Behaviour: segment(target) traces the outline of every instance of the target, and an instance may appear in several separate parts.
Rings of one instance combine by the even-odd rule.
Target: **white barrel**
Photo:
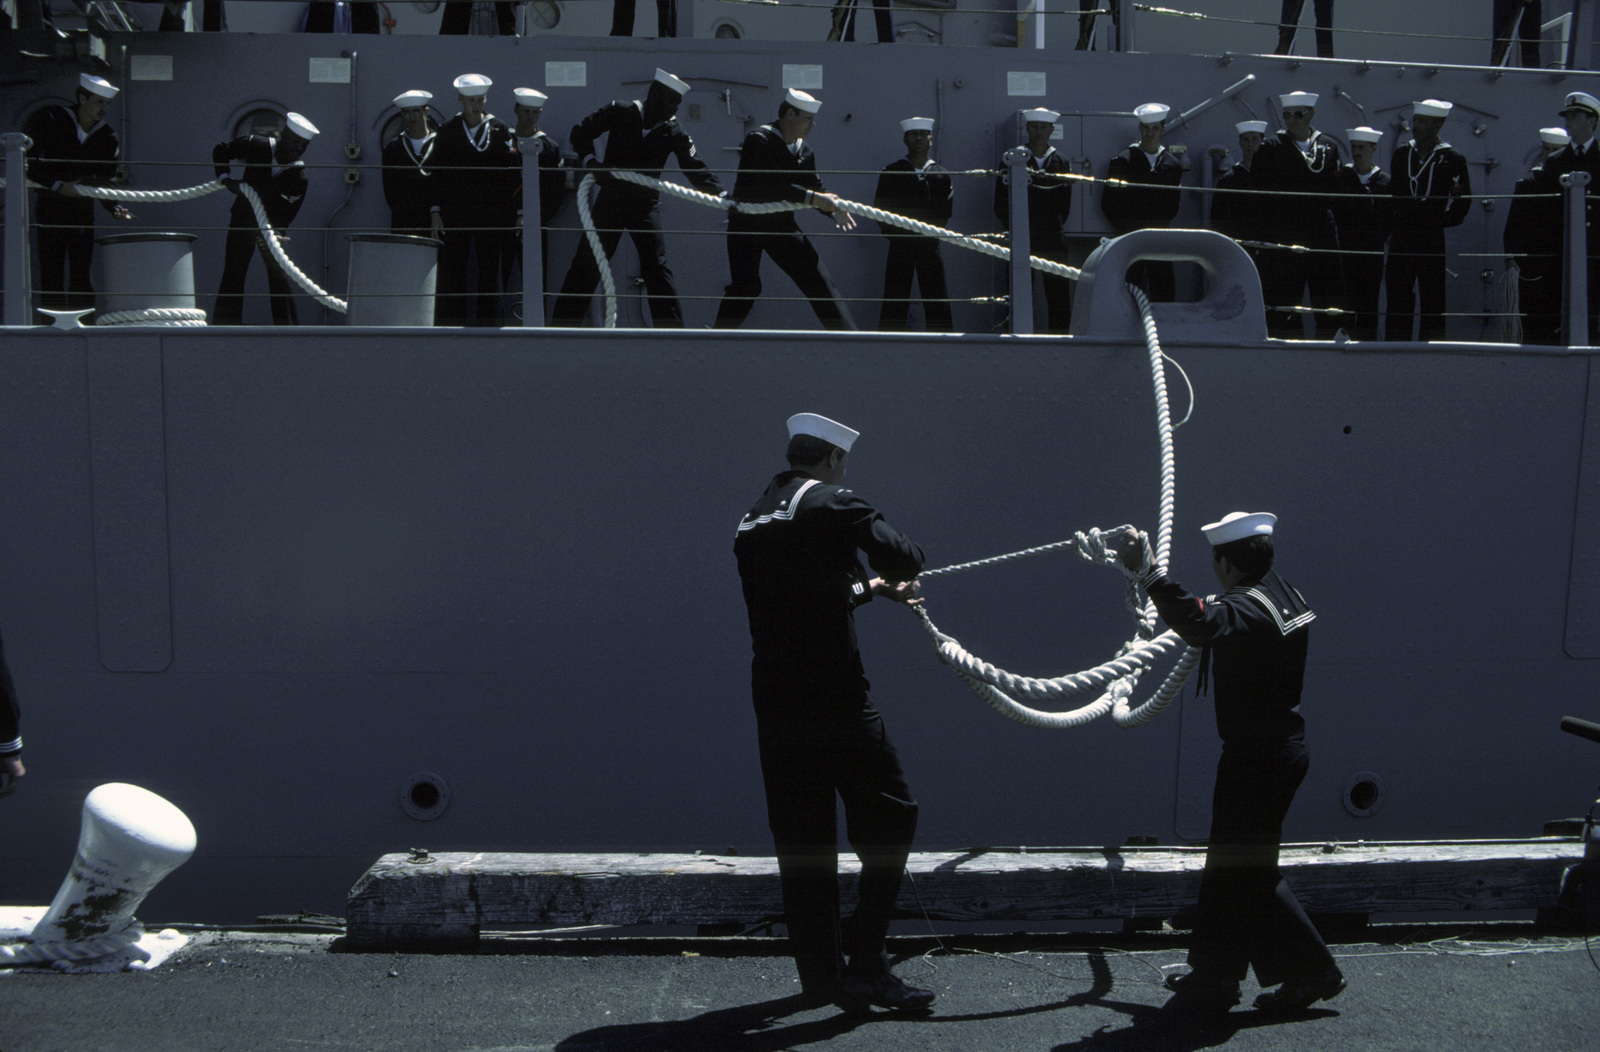
[[[196,309],[192,245],[197,236],[184,233],[147,232],[105,236],[96,239],[102,270],[102,287],[99,293],[99,308],[102,314],[149,309]]]
[[[346,236],[351,243],[349,275],[347,287],[346,325],[387,327],[396,326],[432,327],[434,320],[437,255],[442,242],[432,238],[395,234],[351,234]]]
[[[67,876],[49,908],[32,933],[33,943],[72,942],[120,932],[134,922],[134,913],[146,896],[164,877],[192,856],[196,846],[196,831],[183,812],[162,797],[137,786],[111,782],[94,789],[85,800],[77,852]]]

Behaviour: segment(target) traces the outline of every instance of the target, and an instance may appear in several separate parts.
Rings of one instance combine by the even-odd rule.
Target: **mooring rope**
[[[807,210],[814,206],[785,201],[771,202],[739,202],[624,169],[605,169],[609,177],[664,191],[692,202],[725,210],[733,210],[752,215]],[[895,226],[1007,261],[1012,257],[1009,248],[840,197],[838,204],[840,211]],[[591,216],[588,188],[595,184],[595,173],[585,174],[578,190],[577,203],[580,220],[599,269],[606,299],[604,327],[615,328],[617,313],[615,283]],[[1036,256],[1029,256],[1032,269],[1074,280],[1081,276],[1081,270]]]
[[[1116,543],[1131,527],[1113,529],[1078,532],[1069,540],[930,571],[922,577],[943,575],[1072,547],[1084,560],[1119,570],[1127,581],[1127,606],[1139,625],[1134,638],[1123,645],[1112,660],[1086,671],[1047,679],[1014,675],[971,654],[952,636],[938,629],[922,604],[913,608],[932,640],[939,659],[990,705],[1007,717],[1032,726],[1059,729],[1078,727],[1109,713],[1118,726],[1129,728],[1145,723],[1163,711],[1177,695],[1199,661],[1200,650],[1189,647],[1149,700],[1134,708],[1129,700],[1141,676],[1155,661],[1178,647],[1180,640],[1171,630],[1149,639],[1158,619],[1153,604],[1138,602],[1138,573],[1125,567],[1116,553]],[[1159,338],[1148,298],[1137,286],[1128,286],[1141,311],[1152,373],[1161,456],[1161,489],[1157,537],[1153,552],[1148,534],[1138,532],[1146,563],[1167,561],[1175,506],[1176,473],[1172,426]],[[1043,711],[1020,703],[1013,694],[1033,700],[1058,700],[1091,689],[1104,689],[1094,701],[1068,712]]]
[[[51,965],[57,962],[83,962],[97,960],[119,954],[136,945],[146,932],[143,925],[136,921],[120,931],[85,939],[25,943],[14,945],[0,945],[0,969],[34,965]],[[140,959],[148,960],[149,954],[139,948]]]

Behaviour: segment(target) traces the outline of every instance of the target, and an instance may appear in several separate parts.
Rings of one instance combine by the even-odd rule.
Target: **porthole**
[[[246,113],[236,122],[233,134],[235,138],[251,135],[259,135],[275,137],[281,134],[287,123],[285,114],[269,108],[257,108]]]
[[[432,772],[418,772],[404,779],[400,788],[400,804],[407,815],[418,821],[430,821],[442,815],[448,806],[450,791],[444,780]]]
[[[713,27],[713,34],[716,39],[738,40],[743,38],[744,34],[742,29],[735,21],[724,19],[716,22]]]
[[[1375,773],[1368,771],[1360,771],[1351,776],[1345,787],[1343,795],[1343,805],[1350,814],[1356,817],[1368,817],[1375,813],[1381,804],[1383,796],[1383,780]]]

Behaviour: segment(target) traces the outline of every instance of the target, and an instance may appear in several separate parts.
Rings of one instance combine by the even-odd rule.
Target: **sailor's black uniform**
[[[1109,182],[1103,187],[1101,209],[1119,235],[1142,229],[1166,229],[1177,214],[1181,201],[1179,188],[1183,173],[1182,164],[1163,145],[1154,160],[1136,143],[1110,160],[1107,177],[1128,185]],[[1127,281],[1145,289],[1152,300],[1169,302],[1176,297],[1175,271],[1171,262],[1142,260],[1128,269]]]
[[[1390,175],[1375,166],[1364,180],[1352,165],[1344,165],[1337,186],[1340,195],[1334,204],[1348,307],[1355,316],[1349,332],[1358,339],[1375,340],[1378,334],[1379,299],[1384,273],[1384,251],[1390,234],[1392,202]]]
[[[1210,228],[1238,241],[1261,241],[1267,229],[1264,213],[1265,199],[1243,191],[1255,190],[1256,186],[1252,170],[1237,162],[1228,172],[1217,180],[1217,189],[1232,192],[1213,194],[1210,215]],[[1256,248],[1245,246],[1247,252],[1255,259]]]
[[[596,139],[607,134],[603,167],[659,178],[669,158],[676,156],[680,168],[696,188],[713,196],[721,193],[720,182],[698,156],[692,138],[674,116],[646,128],[642,101],[612,102],[584,118],[572,131],[569,140],[574,152],[587,163],[594,156]],[[613,178],[604,180],[590,213],[608,259],[613,255],[624,231],[630,233],[638,255],[655,327],[683,327],[683,315],[672,273],[667,263],[659,211],[660,190]],[[586,313],[599,278],[599,269],[587,238],[581,238],[553,310],[554,325],[577,325]]]
[[[1542,164],[1516,182],[1503,229],[1503,245],[1506,255],[1517,261],[1519,281],[1519,303],[1523,320],[1523,343],[1554,345],[1559,342],[1562,322],[1563,219],[1564,207],[1561,198],[1553,195],[1560,189],[1559,184],[1548,178]]]
[[[429,132],[419,149],[403,130],[382,149],[383,183],[385,198],[391,211],[391,232],[398,234],[432,237],[430,210],[437,196],[432,168],[433,156],[438,139],[436,133]]]
[[[1068,260],[1064,228],[1071,211],[1073,182],[1063,179],[1043,178],[1030,174],[1028,200],[1030,255],[1065,264]],[[1047,306],[1048,330],[1053,333],[1065,334],[1070,331],[1070,317],[1074,283],[1070,279],[1043,273],[1041,279]],[[1071,173],[1070,162],[1052,146],[1048,148],[1043,158],[1037,158],[1029,150],[1026,165],[1031,173]],[[1010,218],[1009,185],[1010,169],[1002,164],[1002,171],[996,181],[993,205],[995,215],[1009,230]]]
[[[1576,171],[1586,171],[1592,176],[1585,192],[1585,228],[1587,237],[1589,324],[1588,339],[1593,340],[1600,336],[1600,266],[1600,236],[1595,233],[1596,224],[1600,224],[1600,135],[1583,146],[1570,144],[1549,157],[1543,165],[1544,175],[1540,188],[1543,193],[1564,193],[1559,181],[1561,175]],[[1546,238],[1553,247],[1564,245],[1563,227],[1559,221]],[[1559,220],[1564,214],[1564,206],[1558,201],[1552,214]],[[1570,344],[1582,344],[1583,339],[1568,339]],[[1558,262],[1558,275],[1564,272],[1564,265]]]
[[[1274,572],[1240,582],[1220,596],[1201,599],[1167,577],[1158,564],[1141,581],[1164,622],[1188,644],[1206,648],[1199,673],[1203,689],[1208,663],[1214,684],[1216,722],[1223,745],[1214,791],[1211,828],[1198,900],[1194,942],[1188,963],[1217,980],[1240,981],[1252,964],[1263,988],[1288,980],[1315,980],[1334,966],[1332,956],[1277,867],[1283,820],[1309,765],[1300,704],[1312,612],[1300,593]]]
[[[1299,253],[1284,249],[1264,250],[1261,256],[1262,280],[1270,334],[1283,338],[1303,337],[1302,316],[1290,310],[1272,310],[1299,306],[1308,288],[1311,307],[1322,310],[1340,307],[1344,301],[1341,274],[1335,250],[1338,244],[1330,197],[1322,196],[1336,193],[1342,155],[1336,142],[1314,130],[1304,150],[1282,129],[1262,143],[1254,158],[1253,173],[1257,188],[1278,194],[1263,201],[1274,243],[1304,246],[1315,251]],[[1328,314],[1315,315],[1316,332],[1331,336],[1339,324]]]
[[[831,331],[856,328],[838,302],[837,293],[815,248],[800,230],[793,211],[751,215],[735,209],[729,216],[727,246],[730,278],[714,324],[718,328],[736,328],[743,324],[761,291],[760,268],[762,253],[770,256],[804,293],[822,325]],[[810,194],[827,192],[816,170],[815,155],[802,139],[789,146],[773,125],[762,125],[744,138],[733,196],[740,203],[788,201],[803,205]]]
[[[1414,305],[1421,312],[1417,340],[1444,340],[1446,333],[1444,314],[1446,302],[1445,230],[1463,223],[1470,209],[1470,181],[1466,158],[1447,143],[1440,142],[1425,156],[1420,156],[1413,140],[1399,146],[1392,159],[1393,228],[1385,284],[1387,304],[1386,340],[1410,341]]]
[[[20,721],[18,699],[4,656],[3,640],[0,640],[0,759],[14,758],[21,753],[23,745],[20,733]]]
[[[433,155],[434,203],[444,224],[444,244],[439,254],[437,325],[500,326],[505,316],[504,291],[512,260],[517,207],[521,184],[521,159],[512,130],[503,122],[489,114],[470,130],[459,113],[439,129]],[[476,264],[476,282],[469,282],[469,271]]]
[[[95,306],[90,274],[94,244],[94,198],[70,198],[54,191],[64,182],[95,186],[110,186],[120,152],[118,137],[103,120],[84,133],[79,128],[76,109],[64,106],[50,106],[33,115],[23,129],[32,142],[27,163],[27,177],[47,188],[36,191],[34,209],[42,307],[54,310],[89,310]],[[110,213],[117,203],[106,199],[99,202]]]
[[[907,326],[912,281],[915,276],[921,294],[928,331],[948,332],[954,329],[939,238],[917,234],[892,224],[878,224],[889,242],[879,330],[904,330]],[[932,225],[947,227],[953,210],[953,185],[949,173],[930,158],[919,170],[905,157],[885,167],[879,177],[873,207]]]
[[[271,311],[274,325],[292,325],[298,322],[291,281],[269,252],[250,203],[240,193],[230,211],[223,270],[211,323],[221,325],[243,324],[244,286],[252,256],[259,251],[264,263],[271,300]],[[297,160],[286,166],[277,166],[272,158],[278,139],[261,135],[248,135],[214,146],[213,161],[218,179],[227,177],[233,162],[244,163],[242,181],[257,192],[271,227],[280,234],[293,222],[304,202],[308,184],[303,161]]]
[[[801,981],[809,989],[827,989],[838,979],[843,949],[860,965],[880,956],[916,825],[917,808],[882,719],[870,701],[853,622],[853,609],[871,599],[870,574],[860,563],[859,551],[878,575],[895,582],[913,579],[925,565],[923,552],[858,495],[791,469],[776,476],[740,523],[734,546],[753,640],[752,687],[769,820],[781,874],[786,920]],[[837,871],[836,793],[844,802],[849,840],[862,862],[859,901],[848,947],[841,944]]]

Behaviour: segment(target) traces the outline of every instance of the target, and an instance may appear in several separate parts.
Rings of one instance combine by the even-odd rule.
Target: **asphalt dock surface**
[[[1247,982],[1242,1006],[1211,1022],[1163,1013],[1162,971],[1184,960],[1183,936],[1032,936],[1008,940],[901,938],[892,941],[898,974],[939,994],[931,1014],[902,1017],[878,1010],[865,1018],[798,1004],[793,965],[773,939],[531,940],[494,942],[476,956],[341,952],[335,934],[204,932],[156,971],[79,975],[24,971],[0,974],[0,1051],[15,1052],[356,1049],[392,1052],[630,1052],[634,1050],[765,1052],[788,1049],[1047,1050],[1294,1049],[1298,1052],[1369,1050],[1600,1050],[1600,939],[1546,934],[1525,924],[1485,926],[1377,926],[1334,948],[1351,986],[1337,999],[1290,1018],[1265,1014],[1249,1006],[1257,990]]]

